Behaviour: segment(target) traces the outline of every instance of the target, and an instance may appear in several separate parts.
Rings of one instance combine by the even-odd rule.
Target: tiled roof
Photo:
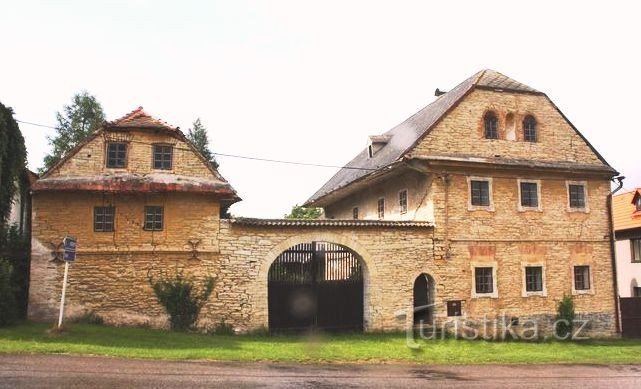
[[[143,107],[138,107],[137,109],[118,119],[105,123],[105,127],[112,128],[143,128],[160,129],[172,131],[177,131],[178,127],[172,126],[161,120],[150,115],[144,111]]]
[[[362,150],[357,156],[338,172],[312,196],[307,200],[306,205],[312,205],[322,197],[359,179],[374,171],[389,165],[398,160],[421,138],[429,132],[437,122],[459,102],[473,87],[478,86],[485,88],[501,88],[528,93],[541,93],[534,89],[492,70],[487,69],[476,73],[445,94],[441,96],[400,124],[383,134],[389,138],[387,144],[370,158],[366,149]],[[350,169],[356,167],[360,169]]]
[[[636,208],[633,202],[635,195],[641,195],[641,188],[634,189],[635,190],[617,195],[613,197],[613,212],[614,230],[617,231],[635,228],[641,228],[641,211],[636,211]]]
[[[225,181],[214,178],[184,176],[172,174],[153,174],[141,175],[130,173],[124,174],[88,176],[54,176],[37,180],[32,187],[33,192],[52,191],[92,191],[125,193],[174,192],[183,192],[216,194],[219,198],[235,202],[240,200],[231,185]]]
[[[234,224],[253,226],[295,227],[385,227],[408,228],[430,228],[434,226],[431,222],[409,221],[375,220],[360,220],[320,219],[268,219],[246,218],[235,218],[230,221]]]
[[[498,72],[488,69],[483,71],[482,71],[480,76],[476,83],[477,86],[489,88],[531,93],[542,93],[535,89],[512,79]]]
[[[378,151],[370,158],[367,149],[363,149],[360,153],[340,170],[305,202],[304,206],[325,206],[322,198],[347,186],[354,182],[379,172],[383,169],[399,161],[425,136],[430,133],[433,127],[469,93],[473,88],[512,91],[510,92],[546,95],[541,92],[493,70],[487,69],[476,73],[395,127],[382,135],[389,137],[387,144]],[[604,164],[608,164],[601,158]],[[578,135],[582,136],[577,130]]]

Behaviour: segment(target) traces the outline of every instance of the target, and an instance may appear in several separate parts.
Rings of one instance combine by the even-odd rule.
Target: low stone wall
[[[521,325],[529,319],[537,319],[543,335],[550,333],[558,302],[564,294],[571,291],[570,265],[552,255],[546,258],[546,272],[547,296],[521,297],[521,267],[517,244],[496,244],[495,249],[479,249],[476,243],[461,243],[452,247],[453,256],[448,259],[435,259],[435,253],[442,252],[441,243],[432,239],[432,227],[327,226],[278,226],[250,225],[221,219],[217,228],[216,244],[204,250],[139,250],[83,251],[81,246],[77,260],[70,268],[66,318],[94,311],[112,325],[139,325],[166,328],[168,324],[166,313],[154,295],[149,279],[157,279],[161,273],[172,275],[178,270],[195,279],[198,285],[203,285],[208,276],[216,280],[213,294],[203,308],[198,325],[202,330],[210,330],[221,323],[232,326],[237,333],[268,327],[267,276],[271,264],[282,252],[297,244],[314,241],[326,241],[348,247],[360,256],[364,270],[364,323],[367,331],[401,331],[412,326],[413,288],[415,279],[424,272],[434,279],[435,308],[434,317],[438,326],[450,320],[479,320],[517,317]],[[29,315],[31,319],[56,320],[64,265],[59,261],[51,261],[51,251],[34,238],[33,245]],[[584,333],[590,336],[611,336],[615,334],[614,304],[605,268],[594,275],[597,288],[594,294],[575,296],[578,314],[591,320]],[[498,298],[472,298],[473,277],[470,265],[472,260],[497,262],[498,268]],[[445,301],[462,300],[464,317],[448,319]],[[570,245],[557,242],[549,246],[555,250],[577,250]]]

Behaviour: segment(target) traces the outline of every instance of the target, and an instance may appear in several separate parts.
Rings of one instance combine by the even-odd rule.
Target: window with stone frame
[[[163,230],[164,220],[164,208],[161,206],[144,206],[144,230],[151,231],[159,231]]]
[[[526,266],[525,268],[525,272],[526,292],[539,292],[543,291],[543,266]]]
[[[524,140],[528,142],[537,142],[537,125],[536,121],[534,117],[530,115],[525,117],[523,122]]]
[[[590,267],[586,265],[581,265],[577,266],[574,266],[574,286],[575,290],[580,291],[589,290],[591,289],[590,280]]]
[[[634,262],[641,262],[641,239],[632,239],[630,240],[631,248],[631,261]]]
[[[585,185],[579,184],[573,183],[575,184],[568,184],[568,188],[569,204],[570,208],[581,209],[586,208],[585,193]]]
[[[493,267],[475,267],[475,290],[476,294],[489,294],[494,292],[493,277]]]
[[[358,220],[359,218],[359,209],[358,207],[354,207],[352,211],[352,215],[354,220]]]
[[[484,119],[484,135],[486,139],[499,139],[498,132],[498,121],[497,117],[495,113],[490,111],[485,114]]]
[[[95,206],[94,209],[94,232],[114,232],[114,223],[115,207],[109,206]]]
[[[153,146],[153,165],[154,169],[165,170],[172,170],[173,149],[173,145],[157,144]]]
[[[470,182],[470,201],[472,206],[490,206],[490,186],[489,181],[485,180],[472,179]]]
[[[524,181],[519,183],[520,187],[520,201],[521,207],[528,208],[539,208],[539,198],[538,182],[532,182]]]
[[[127,165],[127,143],[121,142],[108,142],[106,148],[106,168],[125,168]]]
[[[407,190],[403,190],[399,192],[399,201],[400,213],[403,214],[407,213],[408,207],[408,192]]]
[[[377,204],[378,218],[380,219],[384,219],[385,215],[385,199],[383,198],[379,198]]]

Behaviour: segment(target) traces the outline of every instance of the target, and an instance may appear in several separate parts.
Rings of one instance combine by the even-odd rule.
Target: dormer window
[[[368,151],[368,157],[371,158],[389,142],[391,136],[387,135],[375,135],[369,137],[368,142],[367,153]]]
[[[171,170],[172,166],[173,146],[169,145],[153,145],[153,165],[154,169],[165,170]]]
[[[528,142],[537,142],[537,136],[536,121],[533,116],[529,115],[525,117],[523,122],[524,140]]]
[[[641,195],[637,195],[635,202],[635,209],[636,211],[641,212]]]
[[[119,142],[108,142],[106,149],[107,153],[106,158],[106,168],[125,168],[127,160],[127,143]]]
[[[490,112],[485,113],[484,120],[484,130],[485,128],[484,134],[486,139],[498,139],[498,120],[494,112]]]

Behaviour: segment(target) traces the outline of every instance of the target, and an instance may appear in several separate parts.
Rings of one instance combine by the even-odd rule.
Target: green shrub
[[[9,262],[5,260],[0,260],[0,326],[4,326],[12,324],[16,321],[18,315],[17,302],[16,304],[15,292],[12,281],[13,268]]]
[[[214,281],[212,278],[207,278],[200,293],[197,293],[193,280],[185,278],[181,272],[177,272],[174,278],[166,278],[161,275],[160,279],[156,281],[150,280],[155,294],[159,301],[165,308],[170,317],[170,325],[173,330],[179,330],[184,331],[192,328],[197,319],[201,309],[213,291]]]
[[[570,296],[566,295],[565,294],[558,306],[557,312],[558,312],[556,319],[557,321],[555,330],[558,337],[562,339],[570,339],[572,334],[573,328],[573,322],[575,318],[574,302]]]

